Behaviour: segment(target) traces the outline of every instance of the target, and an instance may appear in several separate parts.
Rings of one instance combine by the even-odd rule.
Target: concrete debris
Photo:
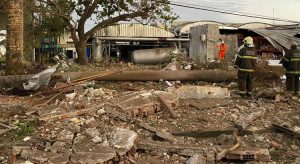
[[[102,138],[98,136],[97,136],[93,138],[92,141],[92,142],[98,144],[96,143],[100,143],[103,142],[103,138]]]
[[[58,135],[57,138],[58,140],[68,142],[72,142],[72,141],[74,137],[74,133],[70,131],[66,130],[62,130]]]
[[[32,138],[28,136],[23,139],[24,142],[25,140],[25,142],[30,140]]]
[[[74,163],[86,164],[87,163],[104,163],[109,161],[117,157],[117,154],[115,150],[110,147],[99,145],[101,144],[93,144],[95,143],[90,144],[85,142],[80,142],[76,144],[73,147],[74,154],[71,155],[71,162]]]
[[[78,94],[74,92],[75,93],[66,94],[65,97],[67,100],[68,101],[74,100],[76,95]]]
[[[155,141],[143,140],[138,143],[137,148],[139,150],[144,150],[149,151],[154,154],[159,154],[159,152],[157,150],[168,153],[174,153],[185,156],[192,156],[196,154],[202,154],[204,150],[204,149],[194,145],[180,144],[170,144],[170,143]]]
[[[163,70],[178,70],[177,65],[176,59],[172,59],[172,62],[167,65]]]
[[[115,99],[114,100],[115,104],[125,111],[124,112],[128,113],[135,117],[138,116],[148,116],[153,114],[161,110],[160,104],[161,106],[161,104],[158,97],[160,95],[162,95],[168,99],[167,101],[169,105],[171,105],[172,108],[176,108],[178,105],[178,100],[175,96],[168,92],[145,91],[140,91],[142,92],[127,92],[125,93],[121,96]]]
[[[71,153],[69,148],[67,146],[65,142],[58,141],[56,142],[51,146],[50,151],[54,153],[58,153],[69,154]]]
[[[264,108],[259,108],[258,111],[253,112],[249,114],[246,114],[242,116],[235,122],[235,126],[239,129],[245,129],[247,127],[255,120],[259,117],[260,117],[266,113],[268,111]]]
[[[81,129],[81,127],[75,123],[72,122],[68,124],[68,130],[69,130],[75,133],[79,133]]]
[[[33,163],[58,163],[56,162],[63,163],[68,163],[69,161],[69,156],[64,154],[60,154],[56,153],[39,151],[24,147],[20,147],[22,148],[12,148],[14,149],[18,149],[21,151],[17,152],[13,152],[12,164],[16,162],[16,158],[18,155],[21,159],[26,160],[27,160]]]
[[[98,115],[102,115],[106,113],[107,112],[103,109],[99,109],[97,112]]]
[[[197,154],[196,154],[191,157],[190,158],[186,163],[187,164],[206,164],[207,163],[206,159],[203,155]]]
[[[254,160],[264,162],[270,162],[271,160],[270,154],[268,149],[250,148],[238,148],[238,149],[231,151],[230,152],[226,154],[226,159],[235,160],[252,161]]]
[[[95,128],[89,128],[84,131],[91,137],[94,138],[100,135],[100,133],[98,129],[94,127]]]
[[[129,150],[133,148],[135,144],[138,137],[137,133],[136,133],[132,131],[127,129],[117,128],[110,132],[108,139],[108,143],[109,141],[110,145],[116,148],[121,149]]]
[[[228,100],[224,99],[213,99],[206,98],[190,103],[190,106],[195,108],[199,110],[201,110],[213,108],[226,106],[230,104],[230,102]]]
[[[236,143],[237,141],[238,140],[234,137],[236,136],[223,134],[221,135],[220,136],[216,138],[216,143],[220,145],[232,145]]]
[[[215,98],[224,99],[230,97],[230,91],[226,88],[217,87],[209,86],[183,86],[177,89],[173,88],[170,88],[173,94],[177,95],[179,99],[196,99],[211,98]]]

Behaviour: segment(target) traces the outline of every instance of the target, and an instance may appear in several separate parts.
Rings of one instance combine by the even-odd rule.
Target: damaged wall
[[[191,33],[190,52],[190,57],[195,60],[199,60],[201,62],[206,62],[213,59],[217,57],[218,49],[216,48],[218,39],[222,37],[219,33],[219,29],[218,25],[214,24],[208,24],[203,26],[193,27],[191,29]]]

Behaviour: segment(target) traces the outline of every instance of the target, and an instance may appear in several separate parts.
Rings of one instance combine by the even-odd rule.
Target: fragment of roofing
[[[280,51],[284,50],[283,49],[283,47],[287,49],[290,49],[291,47],[291,43],[293,42],[298,42],[296,43],[300,44],[300,38],[294,37],[298,34],[300,34],[300,29],[292,29],[280,30],[262,29],[248,29],[266,38],[274,47]]]
[[[234,26],[240,29],[264,29],[274,27],[274,25],[266,23],[258,22],[251,22],[242,24],[237,24]]]
[[[154,26],[149,25],[145,25],[136,23],[127,23],[123,24],[119,24],[107,27],[99,30],[95,33],[94,37],[122,37],[141,38],[174,38],[175,36],[174,34],[169,31],[165,30],[165,29]]]
[[[209,24],[217,24],[219,26],[219,30],[220,29],[237,30],[237,28],[230,25],[225,24],[220,22],[212,21],[197,21],[193,22],[188,22],[178,26],[174,28],[174,32],[180,35],[181,34],[188,34],[190,33],[190,29],[193,27]]]

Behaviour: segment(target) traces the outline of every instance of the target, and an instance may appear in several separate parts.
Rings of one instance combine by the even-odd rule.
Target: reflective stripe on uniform
[[[300,58],[292,58],[291,61],[300,61]]]
[[[244,59],[257,59],[257,57],[253,56],[243,56]]]
[[[245,56],[237,55],[237,57],[244,59],[257,59],[257,57],[255,56]]]
[[[239,68],[239,71],[248,72],[254,72],[254,69],[245,69]]]
[[[300,71],[287,71],[287,73],[292,74],[300,74]]]

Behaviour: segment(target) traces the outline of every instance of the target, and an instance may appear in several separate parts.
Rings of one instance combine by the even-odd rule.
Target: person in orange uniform
[[[221,44],[217,46],[219,49],[219,60],[224,60],[225,56],[225,54],[227,51],[227,46],[224,42],[223,40]]]

